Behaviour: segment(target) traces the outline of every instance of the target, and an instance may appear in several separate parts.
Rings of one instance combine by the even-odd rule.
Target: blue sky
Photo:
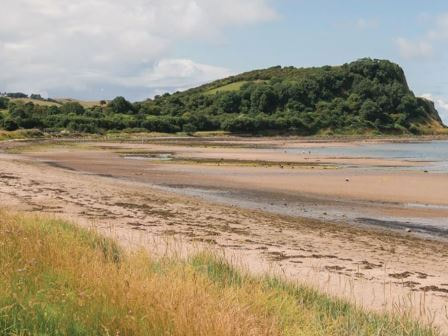
[[[371,1],[348,0],[338,1],[323,0],[307,1],[281,0],[272,3],[279,16],[276,20],[241,29],[229,29],[223,39],[214,43],[180,43],[176,49],[176,55],[182,57],[191,57],[198,61],[227,67],[237,72],[274,65],[314,66],[340,64],[364,57],[388,59],[398,63],[404,68],[410,87],[419,95],[431,95],[433,99],[443,104],[448,97],[447,57],[448,45],[448,36],[432,39],[427,36],[433,31],[448,35],[448,19],[448,1],[387,1],[383,0]],[[428,40],[432,50],[419,50],[418,44]],[[399,43],[404,40],[409,44],[409,49]],[[443,109],[444,117],[448,122],[448,115]],[[447,22],[445,27],[438,20]]]
[[[448,123],[448,82],[446,78],[448,57],[448,2],[440,0],[427,1],[407,0],[312,0],[129,0],[124,2],[117,0],[79,0],[75,3],[68,0],[5,0],[2,6],[3,16],[0,25],[0,90],[34,92],[55,97],[68,96],[85,99],[109,98],[121,94],[132,100],[142,99],[164,91],[183,89],[214,79],[243,71],[277,65],[312,66],[340,64],[364,57],[388,59],[400,64],[404,69],[411,87],[417,95],[424,95],[435,100],[442,115]]]

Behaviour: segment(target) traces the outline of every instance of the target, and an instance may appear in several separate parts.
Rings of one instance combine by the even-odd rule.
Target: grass
[[[100,101],[86,101],[68,98],[58,98],[60,99],[55,99],[61,104],[63,104],[69,102],[77,102],[83,106],[85,108],[91,108],[95,106],[101,106]]]
[[[217,93],[218,92],[228,92],[239,91],[240,89],[247,81],[239,81],[237,82],[236,82],[221,86],[217,88],[211,89],[205,92],[205,94],[209,95],[213,95]]]
[[[218,137],[229,136],[233,135],[229,132],[227,131],[199,131],[192,134],[196,137]]]
[[[213,95],[219,92],[230,92],[239,91],[244,84],[248,83],[250,82],[248,81],[238,81],[229,84],[223,85],[219,87],[211,89],[205,92],[205,94],[209,95]],[[249,81],[255,83],[260,84],[266,82],[265,80],[252,80],[254,81]]]
[[[447,135],[448,133],[448,128],[446,127],[442,127],[437,121],[433,120],[431,122],[423,123],[413,126],[416,126],[422,134],[426,134],[431,135],[431,134],[438,135]]]
[[[60,220],[34,215],[17,214],[0,210],[0,335],[261,335],[437,335],[434,331],[402,318],[365,312],[342,301],[333,299],[308,288],[295,285],[270,277],[252,277],[235,269],[221,259],[206,253],[193,256],[187,260],[173,259],[153,259],[144,251],[125,252],[113,241]]]
[[[12,98],[11,101],[16,102],[28,103],[30,102],[36,105],[49,106],[60,106],[60,104],[53,102],[43,100],[27,98]]]
[[[86,150],[90,148],[88,146],[81,142],[68,141],[53,139],[38,139],[35,141],[25,141],[16,143],[9,147],[4,149],[5,152],[11,154],[19,154],[28,153],[47,152],[55,150],[85,149]]]
[[[35,105],[52,106],[58,106],[58,107],[65,103],[70,102],[77,102],[81,104],[84,108],[91,108],[95,106],[100,106],[100,101],[86,101],[74,99],[66,98],[56,99],[55,98],[56,102],[37,99],[25,98],[9,98],[14,102],[18,102],[27,103],[31,102],[35,104]]]
[[[224,85],[223,85],[219,87],[211,89],[205,92],[205,94],[209,95],[213,95],[219,92],[230,92],[239,91],[243,85],[249,82],[249,81],[239,81]],[[264,80],[253,80],[255,81],[251,81],[252,82],[257,83],[257,84],[265,82]]]
[[[0,141],[7,140],[13,140],[28,139],[39,138],[45,136],[43,135],[45,134],[38,130],[33,129],[27,130],[22,130],[22,129],[14,131],[5,131],[0,129]]]

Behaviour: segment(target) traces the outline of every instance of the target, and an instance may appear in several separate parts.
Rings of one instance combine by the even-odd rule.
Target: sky
[[[401,65],[404,69],[410,86],[416,95],[433,99],[444,121],[448,123],[448,11],[448,0],[207,0],[0,0],[0,91],[38,93],[46,97],[69,97],[87,100],[108,99],[121,95],[131,100],[141,100],[168,91],[182,90],[209,81],[245,71],[277,65],[303,67],[341,64],[365,57],[388,59]]]

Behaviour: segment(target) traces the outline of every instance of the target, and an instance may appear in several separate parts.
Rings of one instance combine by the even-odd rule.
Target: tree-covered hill
[[[24,128],[38,128],[46,130],[68,130],[88,132],[99,132],[132,128],[163,132],[227,130],[231,132],[255,134],[272,133],[305,135],[324,134],[423,134],[444,132],[444,126],[432,102],[415,96],[408,86],[403,70],[396,64],[383,60],[362,59],[342,66],[327,66],[315,68],[273,67],[268,69],[252,71],[220,80],[189,90],[160,96],[141,102],[131,103],[119,96],[107,104],[86,108],[75,102],[64,103],[60,106],[39,106],[29,103],[8,102],[6,98],[0,98],[0,110],[5,107],[7,111],[0,115],[0,123],[5,129]]]

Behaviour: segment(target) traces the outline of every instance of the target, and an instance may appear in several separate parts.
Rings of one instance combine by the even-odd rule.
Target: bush
[[[112,111],[113,113],[122,114],[130,114],[134,113],[134,109],[131,103],[125,99],[126,98],[119,96],[121,97],[116,97],[116,98],[109,102],[108,106]]]
[[[60,108],[60,112],[63,114],[68,115],[72,114],[77,115],[83,115],[85,111],[84,112],[84,108],[80,103],[76,102],[66,102],[68,103],[64,103]]]
[[[183,131],[187,133],[188,134],[192,134],[197,131],[197,130],[196,126],[190,123],[186,123],[188,124],[183,125]]]
[[[3,128],[8,131],[14,131],[18,129],[18,125],[15,120],[14,120],[10,118],[6,118],[3,122]]]
[[[0,109],[4,109],[8,108],[9,99],[5,97],[0,97]]]

